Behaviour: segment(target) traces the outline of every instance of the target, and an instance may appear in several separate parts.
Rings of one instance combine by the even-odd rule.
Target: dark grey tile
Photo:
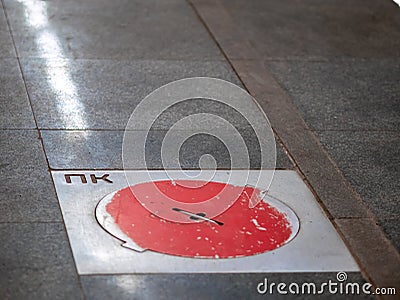
[[[16,57],[16,56],[12,40],[8,26],[5,14],[2,6],[0,2],[0,58],[9,58]]]
[[[400,263],[399,254],[396,250],[384,236],[381,230],[372,219],[361,219],[338,219],[334,220],[337,226],[345,240],[347,245],[349,246],[358,262],[365,272],[371,279],[374,283],[376,287],[394,287],[398,290],[400,286],[400,273],[397,271],[400,267]],[[387,297],[389,299],[394,297]]]
[[[283,273],[279,274],[275,273],[273,274],[171,274],[149,275],[126,275],[104,276],[81,276],[82,283],[85,295],[89,299],[190,299],[266,299],[269,295],[276,299],[314,299],[314,297],[320,299],[338,299],[338,295],[330,294],[327,290],[321,295],[300,294],[291,295],[288,290],[289,283],[297,283],[301,289],[301,284],[306,282],[314,283],[317,287],[324,282],[331,280],[336,283],[336,273],[297,273],[291,274]],[[267,287],[271,288],[271,283],[287,283],[286,290],[289,294],[281,295],[277,292],[276,285],[272,287],[273,291],[272,295],[268,293],[263,294],[257,293],[257,284],[264,282],[267,278]],[[348,273],[348,282],[355,282],[362,286],[365,282],[359,273]],[[373,298],[365,295],[358,295],[357,297],[363,299],[371,299]]]
[[[122,169],[122,160],[121,158],[122,150],[123,131],[51,131],[43,130],[42,134],[44,145],[51,169]]]
[[[336,166],[326,153],[312,132],[308,130],[303,130],[295,127],[294,130],[288,130],[284,128],[285,131],[282,139],[292,156],[294,160],[312,188],[322,202],[324,207],[328,210],[330,215],[334,218],[364,218],[370,216],[370,212],[366,208],[365,204],[354,193],[350,185],[346,184],[345,180]]]
[[[0,259],[0,293],[3,299],[81,299],[81,292],[78,277],[76,273],[63,224],[61,223],[9,223],[7,224],[0,224],[0,238],[1,242]]]
[[[122,151],[123,131],[66,131],[44,130],[42,134],[46,151],[51,168],[56,169],[122,169]],[[235,142],[238,136],[225,136],[226,142],[230,149],[215,137],[190,131],[176,131],[177,135],[172,136],[171,142],[177,141],[184,137],[184,142],[178,154],[166,160],[165,168],[175,168],[173,157],[179,157],[181,168],[194,169],[199,168],[199,159],[204,154],[211,154],[216,160],[218,168],[223,169],[232,167],[229,153],[241,153]],[[161,146],[167,131],[150,131],[146,139],[146,131],[132,131],[132,151],[124,156],[130,161],[126,167],[132,169],[146,169],[145,165],[136,155],[141,149],[136,147],[141,147],[140,142],[146,140],[146,145],[145,149],[147,168],[152,169],[162,169]],[[260,145],[256,137],[247,131],[242,131],[242,135],[248,149],[251,168],[260,168]],[[278,146],[277,151],[277,168],[293,168],[284,151]],[[246,168],[247,162],[239,158],[237,168]],[[186,137],[193,134],[195,135],[186,139]]]
[[[43,1],[39,2],[23,1],[19,2],[6,0],[5,4],[9,17],[19,55],[23,57],[93,58],[105,58],[120,59],[135,58],[158,59],[205,59],[220,60],[224,58],[202,24],[186,1],[177,0],[159,1],[143,1],[118,0],[110,2],[106,0],[96,1]]]
[[[7,171],[1,170],[0,172],[2,179],[1,187],[0,206],[1,215],[0,216],[0,222],[10,222],[61,221],[62,218],[60,213],[56,196],[49,174],[47,170],[37,171],[22,171],[17,174],[11,171]]]
[[[257,98],[262,108],[267,112],[275,131],[287,149],[313,189],[323,203],[324,207],[328,210],[331,216],[335,218],[362,217],[369,215],[360,199],[356,198],[353,192],[345,183],[337,168],[329,158],[312,132],[308,130],[304,121],[286,93],[259,61],[251,60],[236,60],[234,63],[235,68],[242,78],[246,85]]]
[[[400,176],[400,137],[398,132],[363,132],[341,131],[326,131],[317,133],[322,144],[336,163],[341,171],[349,182],[360,195],[372,212],[377,216],[378,220],[390,218],[398,218],[398,201],[400,198],[400,182],[398,179]]]
[[[188,99],[177,103],[169,107],[159,114],[157,118],[152,125],[151,128],[155,130],[169,130],[173,125],[175,129],[184,130],[206,130],[212,128],[216,131],[219,130],[224,130],[225,126],[215,121],[217,117],[222,118],[237,129],[249,129],[264,123],[265,119],[262,115],[258,115],[257,112],[261,112],[253,101],[249,99],[243,99],[247,105],[241,112],[237,111],[233,106],[231,101],[231,106],[224,103],[209,99],[199,98],[194,99]],[[156,110],[156,112],[160,110],[159,103],[155,103],[154,107],[149,106],[141,118],[149,120]],[[248,114],[254,118],[252,124],[243,116]],[[196,114],[204,114],[200,118],[196,118]],[[137,129],[146,129],[146,127],[139,127]],[[222,100],[229,102],[228,98]],[[230,91],[225,90],[227,95]],[[261,129],[268,130],[266,127]],[[131,126],[127,127],[132,130]],[[185,121],[180,123],[177,121]],[[148,110],[149,115],[146,114]]]
[[[167,167],[172,168],[196,169],[200,167],[208,168],[212,168],[212,163],[206,160],[201,161],[201,157],[205,154],[208,154],[215,158],[217,168],[224,169],[261,169],[261,159],[265,160],[266,164],[270,169],[274,167],[274,158],[272,153],[261,156],[261,149],[260,144],[254,132],[246,130],[240,130],[238,135],[229,135],[218,131],[219,137],[193,131],[182,131],[168,132],[168,137],[166,131],[153,131],[149,133],[145,151],[147,159],[149,156],[148,165],[155,168],[162,166],[162,158],[165,158]],[[281,148],[278,148],[278,160],[277,164],[279,168],[289,168],[290,164],[288,159]],[[242,138],[246,145],[247,153],[243,152],[238,142]],[[133,167],[140,166],[140,162],[133,159]],[[179,165],[174,165],[173,158],[179,158]],[[165,155],[160,155],[163,147],[170,147],[165,150]],[[124,153],[125,159],[129,159],[133,156]],[[181,144],[174,152],[172,146]],[[134,154],[138,152],[134,147],[130,152]],[[264,143],[266,148],[269,146]],[[199,165],[199,161],[203,162]]]
[[[36,128],[31,108],[30,106],[17,59],[0,59],[0,129],[15,128]],[[1,32],[0,34],[0,44],[1,42]],[[0,46],[0,54],[1,52],[1,44]]]
[[[281,1],[259,1],[225,0],[225,7],[237,25],[237,29],[245,33],[247,38],[261,57],[266,58],[299,58],[324,59],[342,57],[361,57],[378,58],[398,57],[400,53],[400,22],[397,5],[392,1],[357,0],[353,1],[342,0],[338,1],[325,1],[311,0],[294,2],[289,0]],[[242,54],[242,58],[253,58]]]
[[[294,166],[292,162],[289,158],[288,155],[282,146],[278,144],[278,141],[276,144],[276,166],[274,166],[278,169],[294,169]]]
[[[99,60],[61,60],[27,59],[22,61],[24,73],[27,82],[28,92],[32,100],[35,113],[40,128],[95,129],[124,129],[131,114],[138,103],[150,93],[156,89],[172,81],[184,78],[200,76],[215,77],[239,84],[237,77],[228,64],[224,62],[153,61],[121,61]],[[205,105],[196,104],[188,105],[183,104],[180,108],[171,111],[166,117],[161,118],[157,126],[164,129],[168,128],[169,122],[179,117],[182,112],[208,109]],[[218,111],[218,107],[213,108]]]
[[[0,130],[0,143],[2,151],[1,158],[1,166],[3,170],[9,171],[13,170],[20,171],[34,171],[35,168],[40,169],[46,169],[47,167],[44,153],[39,138],[37,130]]]
[[[62,220],[55,192],[48,169],[44,153],[36,131],[8,131],[2,130],[0,133],[0,147],[2,151],[0,170],[1,183],[0,188],[0,222],[21,222],[44,221],[60,221]]]
[[[378,222],[379,226],[381,227],[383,231],[396,248],[399,253],[400,251],[400,216],[395,217],[397,218],[389,219],[383,219]]]
[[[399,101],[400,87],[398,83],[400,71],[400,60],[384,61],[361,61],[328,63],[320,62],[307,63],[303,62],[272,62],[266,63],[280,83],[285,87],[294,103],[300,111],[308,125],[312,128],[318,130],[332,129],[389,130],[400,129],[400,108]]]

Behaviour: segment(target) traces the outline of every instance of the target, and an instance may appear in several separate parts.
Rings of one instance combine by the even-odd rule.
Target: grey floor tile
[[[122,151],[123,131],[66,131],[44,130],[42,134],[46,151],[51,168],[56,169],[122,169]],[[194,169],[199,168],[198,162],[201,156],[208,153],[215,157],[219,169],[231,168],[228,148],[214,137],[208,135],[200,134],[189,138],[183,143],[179,152],[180,164],[181,168]],[[148,169],[162,169],[161,147],[166,131],[151,131],[146,141],[146,161]],[[243,131],[242,135],[248,147],[251,168],[260,168],[260,147],[256,138],[247,131]],[[277,168],[293,168],[285,153],[278,146],[277,153]],[[146,131],[133,131],[132,141],[138,141],[132,145],[132,153],[137,153],[141,149],[135,150],[146,137]],[[136,169],[142,169],[146,168],[142,161],[135,157],[126,155],[130,162],[127,168]],[[227,136],[226,140],[231,146],[230,153],[240,153],[234,142],[237,137]],[[180,138],[197,132],[178,131]],[[174,168],[173,159],[167,159],[166,168]],[[238,169],[246,167],[245,161],[239,159]]]
[[[122,149],[123,131],[51,131],[43,130],[42,134],[44,145],[51,169],[118,169],[122,168]]]
[[[400,252],[400,217],[395,217],[397,218],[389,219],[384,219],[379,221],[378,223],[384,232],[392,242],[394,246],[395,246],[398,252]]]
[[[288,274],[284,273],[280,274],[274,274],[197,274],[145,275],[89,276],[82,276],[81,279],[85,295],[88,300],[95,299],[97,300],[106,299],[192,299],[264,299],[273,296],[273,299],[314,299],[314,297],[320,299],[349,299],[349,295],[329,294],[326,289],[324,294],[318,295],[302,294],[292,295],[289,292],[285,295],[280,295],[277,291],[275,285],[272,295],[257,293],[257,285],[267,279],[268,288],[273,283],[287,283],[286,290],[288,290],[288,285],[291,283],[299,284],[300,288],[302,283],[315,283],[317,287],[324,282],[328,282],[328,280],[336,281],[336,274],[332,273],[306,273]],[[355,282],[362,286],[365,282],[359,273],[348,273],[348,282]],[[357,295],[357,299],[373,299],[366,295]]]
[[[390,218],[398,218],[398,202],[400,198],[400,182],[398,179],[400,175],[400,137],[398,132],[362,132],[340,131],[326,131],[317,133],[319,138],[346,178],[359,194],[378,219],[382,220]]]
[[[235,109],[231,102],[230,106],[217,100],[213,100],[200,98],[190,99],[177,103],[160,113],[150,128],[157,130],[169,130],[173,125],[175,129],[182,130],[207,130],[211,128],[215,130],[224,130],[224,125],[214,121],[217,117],[222,118],[230,124],[238,129],[249,129],[266,123],[266,119],[261,113],[261,108],[260,110],[251,98],[243,99],[247,104],[240,112]],[[145,125],[141,126],[140,121],[152,120],[154,113],[160,110],[159,104],[155,103],[154,107],[149,106],[139,118],[138,126],[134,129],[146,130]],[[253,119],[252,124],[246,119],[245,115]],[[197,119],[195,114],[206,114]],[[268,130],[269,125],[265,124],[265,128],[261,129]],[[131,131],[133,128],[129,125],[128,127]],[[226,97],[223,101],[229,101]],[[226,90],[227,95],[230,90]]]
[[[1,184],[0,187],[0,222],[21,222],[44,221],[61,221],[61,216],[55,192],[48,169],[45,157],[36,131],[3,131],[0,131],[0,144],[2,152],[0,167]]]
[[[10,33],[7,22],[5,14],[2,6],[0,2],[0,58],[9,58],[16,57],[12,39]]]
[[[264,1],[260,0],[248,2],[243,0],[224,0],[225,8],[231,14],[232,18],[238,25],[238,30],[242,31],[261,57],[274,59],[287,58],[302,58],[321,59],[343,57],[366,57],[381,58],[398,57],[400,53],[400,20],[398,16],[398,6],[392,1],[356,0],[352,1],[341,0],[337,1],[325,1],[311,0],[295,2],[289,0],[281,1]],[[255,58],[253,57],[236,57],[240,58]]]
[[[8,171],[13,170],[20,171],[33,171],[35,168],[40,169],[46,169],[47,167],[44,153],[39,138],[37,130],[0,130],[0,143],[2,151],[1,156],[1,165],[2,169]]]
[[[20,224],[11,223],[3,224],[0,224],[1,253],[0,257],[0,295],[2,295],[2,299],[81,299],[81,292],[77,275],[76,273],[63,224],[61,223],[18,223]]]
[[[363,268],[365,273],[369,275],[377,287],[395,287],[398,291],[400,280],[400,273],[397,271],[400,267],[398,253],[383,236],[381,228],[370,219],[356,218],[351,219],[338,219],[334,220],[342,235],[347,242],[347,244],[352,250],[356,257],[359,264]],[[383,297],[389,299],[397,297]]]
[[[315,62],[311,63],[299,62],[270,62],[268,66],[280,83],[285,87],[294,103],[299,109],[308,125],[312,128],[318,130],[333,129],[388,130],[400,129],[400,108],[398,96],[400,92],[399,80],[400,60],[387,60],[385,61],[366,61],[334,63]]]
[[[0,217],[0,222],[13,222],[36,221],[59,221],[62,219],[59,209],[55,192],[51,182],[51,179],[47,170],[41,171],[15,173],[11,171],[7,172],[1,170],[0,173],[3,178],[1,186],[0,207],[1,214]]]
[[[105,58],[120,59],[135,58],[158,59],[203,59],[222,60],[223,56],[194,12],[186,1],[179,0],[157,1],[140,1],[118,0],[110,2],[106,0],[96,1],[79,1],[75,0],[61,1],[43,1],[39,2],[23,1],[19,2],[6,0],[5,4],[9,17],[19,55],[23,57],[93,58]]]
[[[189,77],[203,76],[220,78],[240,85],[236,76],[229,65],[224,62],[153,61],[122,61],[100,60],[63,60],[27,59],[22,61],[23,68],[28,88],[28,92],[32,100],[35,113],[40,128],[93,129],[124,129],[132,112],[138,103],[150,93],[156,89],[172,81]],[[191,109],[186,105],[178,108],[178,112],[183,112],[189,109],[193,111],[207,109],[196,104]],[[162,128],[169,124],[163,117],[157,125]],[[179,117],[176,110],[172,110],[168,117]]]
[[[31,128],[36,128],[31,108],[29,102],[17,59],[0,59],[0,129]],[[0,34],[0,44],[2,39]],[[0,46],[0,54],[1,52],[1,44]]]

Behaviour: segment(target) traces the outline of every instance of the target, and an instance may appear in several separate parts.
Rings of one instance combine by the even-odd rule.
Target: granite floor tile
[[[118,0],[110,2],[105,0],[97,1],[79,1],[75,0],[61,1],[16,1],[6,0],[5,5],[14,35],[16,46],[21,57],[42,57],[108,59],[130,59],[134,58],[157,59],[202,59],[222,60],[223,56],[194,12],[186,1],[179,0],[157,1],[140,1]]]
[[[14,173],[15,172],[1,170],[0,172],[2,179],[0,199],[0,222],[26,222],[49,221],[61,221],[62,219],[57,200],[48,170],[42,171]]]
[[[400,175],[400,138],[398,132],[363,132],[341,131],[324,131],[317,134],[323,146],[327,149],[329,154],[334,160],[346,178],[354,188],[361,196],[367,205],[376,216],[380,220],[391,218],[398,218],[398,204],[400,197],[400,182],[398,179]]]
[[[122,151],[123,131],[67,131],[43,130],[42,134],[47,155],[52,169],[122,169]],[[186,141],[186,137],[197,132],[177,131],[178,136],[173,136],[171,141],[179,140],[183,136],[185,141],[176,157],[179,155],[181,168],[194,169],[199,168],[199,159],[204,154],[211,154],[216,160],[219,169],[231,168],[231,163],[228,148],[214,137],[208,135],[200,134],[190,137]],[[162,169],[161,146],[167,131],[150,131],[146,141],[146,148],[145,148],[147,168],[152,169]],[[242,136],[248,148],[251,168],[259,168],[261,156],[259,152],[260,146],[257,139],[247,131],[243,131]],[[293,167],[282,149],[277,147],[277,168],[291,169]],[[138,153],[135,147],[141,147],[140,142],[146,139],[146,131],[133,131],[132,141],[137,141],[132,145],[134,154]],[[130,162],[127,167],[131,169],[146,169],[144,164],[138,157],[126,155]],[[235,142],[238,137],[227,136],[225,138],[230,148],[230,153],[241,153]],[[175,161],[172,156],[166,160],[166,168],[174,168]],[[246,168],[247,162],[239,157],[237,167]]]
[[[366,61],[333,63],[315,62],[311,63],[301,62],[271,62],[266,64],[279,82],[288,92],[292,100],[299,110],[306,122],[312,129],[321,130],[340,130],[344,129],[357,130],[400,130],[400,109],[398,96],[400,92],[400,87],[398,83],[400,64],[400,60],[386,60],[384,61]]]
[[[399,253],[400,251],[400,217],[394,217],[396,218],[388,219],[383,219],[378,222],[379,225],[387,236],[388,236],[389,240],[391,240],[393,244],[396,248]]]
[[[4,223],[0,225],[1,254],[0,257],[0,295],[2,295],[2,299],[81,299],[81,292],[78,277],[76,273],[66,234],[62,223]]]
[[[100,60],[60,60],[28,59],[22,61],[24,73],[27,82],[28,92],[32,100],[39,128],[62,129],[125,129],[128,120],[136,105],[154,90],[172,81],[189,77],[203,76],[220,78],[238,84],[238,79],[228,64],[224,62],[153,61],[122,61]],[[199,111],[220,111],[229,116],[229,110],[213,105],[208,109],[207,105],[197,102],[188,105],[183,103],[179,108],[173,109],[156,124],[158,128],[166,129],[170,122],[179,118],[182,114]]]
[[[309,59],[328,59],[340,57],[350,58],[354,57],[381,58],[398,57],[400,53],[400,20],[398,16],[398,6],[392,1],[384,1],[364,0],[348,1],[342,0],[333,2],[313,0],[294,2],[289,0],[281,1],[259,1],[225,0],[223,4],[237,25],[238,30],[242,31],[255,49],[261,58],[278,59],[294,58]],[[242,55],[241,59],[254,57],[246,57]]]
[[[271,296],[275,299],[345,299],[350,295],[343,295],[331,294],[326,290],[322,295],[299,294],[294,295],[289,293],[280,295],[274,286],[272,295],[266,294],[261,294],[257,292],[257,285],[267,279],[267,289],[274,283],[278,284],[282,282],[287,284],[286,289],[288,289],[288,285],[292,283],[296,283],[301,287],[301,283],[315,283],[317,287],[324,282],[328,282],[328,280],[336,281],[336,274],[332,273],[317,273],[275,274],[201,274],[135,275],[95,276],[81,276],[82,283],[85,295],[88,300],[94,299],[98,300],[116,298],[121,299],[186,299],[190,298],[199,299],[264,299]],[[348,273],[348,281],[359,283],[360,287],[365,282],[359,273]],[[374,299],[367,295],[357,295],[357,299]]]
[[[0,129],[6,129],[25,128],[27,129],[36,127],[24,84],[17,59],[10,59],[12,58],[4,59],[0,58]],[[0,53],[2,52],[1,45],[2,38],[0,32]]]
[[[2,150],[2,154],[0,166],[1,183],[0,188],[0,222],[11,222],[60,221],[62,220],[55,192],[48,169],[44,153],[36,131],[20,131],[12,130],[8,131],[2,130],[0,133],[0,145]]]
[[[267,123],[262,111],[252,99],[240,99],[240,101],[246,102],[246,106],[242,106],[240,112],[234,108],[233,101],[229,102],[229,98],[220,100],[230,103],[226,104],[215,100],[200,98],[195,99],[188,99],[169,107],[158,115],[151,127],[152,130],[168,130],[174,126],[174,130],[208,130],[211,128],[216,132],[223,130],[229,127],[219,121],[222,118],[237,129],[261,128],[263,133],[271,132],[271,130],[268,131],[269,123]],[[138,124],[135,130],[145,130],[147,122],[145,121],[154,119],[154,111],[160,111],[160,104],[155,102],[154,107],[150,106],[144,110],[143,115],[139,116]],[[127,126],[128,129],[132,130],[132,126]],[[200,116],[195,116],[198,114],[204,114]],[[226,90],[227,95],[230,91]],[[142,121],[143,125],[140,123]]]
[[[10,33],[7,22],[5,14],[2,6],[0,2],[0,58],[12,58],[16,57],[12,39]]]
[[[338,219],[334,221],[341,232],[347,243],[354,253],[359,263],[370,277],[373,281],[376,287],[390,287],[394,288],[398,291],[400,287],[400,273],[397,271],[400,267],[399,253],[396,250],[382,235],[381,228],[374,223],[371,219]],[[381,298],[385,299],[393,299],[397,297],[388,296]]]
[[[0,222],[14,222],[61,221],[61,215],[53,185],[41,144],[36,131],[30,131],[2,130],[0,133],[0,145],[2,150],[2,154],[0,168],[1,181],[0,190]]]
[[[288,122],[294,129],[287,129],[282,124],[280,129],[284,134],[282,140],[291,154],[294,160],[298,165],[301,171],[311,186],[322,202],[324,207],[328,210],[330,215],[334,218],[368,218],[370,214],[363,202],[355,196],[352,188],[344,184],[344,179],[334,162],[330,160],[318,140],[311,131],[294,126],[293,123]]]
[[[297,283],[312,282],[318,285],[337,280],[337,273],[251,274],[139,274],[78,276],[43,149],[37,131],[16,129],[35,129],[35,124],[3,9],[7,12],[26,82],[51,169],[121,169],[123,131],[134,108],[146,95],[162,85],[177,79],[196,76],[217,77],[240,84],[234,72],[187,1],[181,0],[103,0],[89,1],[67,0],[3,0],[0,5],[0,130],[0,138],[1,155],[0,164],[0,299],[263,299],[269,296],[257,293],[257,285],[267,279],[269,283]],[[399,230],[398,213],[400,158],[398,84],[400,45],[400,23],[395,4],[370,0],[340,1],[335,3],[312,0],[297,2],[285,0],[280,2],[224,0],[226,8],[271,69],[278,80],[286,89],[312,129],[318,130],[317,135],[345,176],[375,214],[388,237],[399,250]],[[174,122],[192,113],[209,112],[228,117],[243,132],[248,147],[251,169],[260,167],[260,150],[246,123],[235,112],[205,100],[174,106],[156,121],[146,143],[147,169],[162,169],[161,144],[167,130]],[[200,156],[207,153],[215,157],[219,168],[230,168],[229,148],[215,138],[201,134],[188,138],[177,155],[182,168],[197,169]],[[326,291],[317,299],[371,299],[366,295],[332,295]],[[351,59],[347,62],[328,63],[270,62],[288,58],[325,61]],[[279,295],[275,287],[273,299],[313,299],[318,297],[309,294]],[[278,168],[293,168],[284,151],[278,146]],[[365,229],[362,219],[353,219],[359,222],[348,240],[373,231]],[[313,152],[304,145],[299,154],[318,164]],[[360,273],[349,273],[346,282],[365,283]],[[134,141],[144,140],[146,132],[133,131]],[[376,130],[380,132],[328,131],[324,129]],[[342,219],[338,226],[352,228],[351,219]],[[143,169],[142,162],[133,160],[130,168]],[[339,200],[336,204],[340,210],[352,210]],[[375,261],[380,269],[386,258],[379,256]],[[196,133],[195,127],[177,134]],[[341,197],[334,187],[326,192]],[[372,249],[379,254],[380,247],[374,243]],[[368,249],[360,242],[360,253]],[[351,60],[354,58],[366,58],[374,61]],[[230,142],[237,136],[227,136]],[[169,160],[166,167],[173,167]]]
[[[2,169],[8,171],[14,170],[19,171],[33,171],[35,168],[40,169],[44,169],[47,167],[44,153],[39,138],[37,130],[0,130],[0,143],[2,151],[1,164]]]
[[[51,131],[43,130],[42,134],[44,145],[51,169],[122,169],[122,149],[123,131]]]

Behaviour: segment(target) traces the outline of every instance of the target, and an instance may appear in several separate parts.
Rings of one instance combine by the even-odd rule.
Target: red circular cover
[[[263,201],[253,208],[248,208],[249,197],[254,193],[260,194],[260,190],[250,187],[240,187],[230,186],[231,190],[238,189],[242,190],[238,199],[231,207],[221,214],[213,218],[218,224],[211,221],[195,220],[188,215],[183,214],[193,223],[178,223],[159,218],[141,205],[141,200],[136,198],[129,187],[116,192],[111,201],[107,204],[106,209],[120,229],[138,245],[143,248],[167,254],[190,257],[219,258],[228,258],[254,255],[275,249],[281,246],[291,237],[292,229],[286,215]],[[189,182],[164,180],[164,181],[142,183],[134,186],[135,190],[146,191],[146,187],[155,184],[160,191],[177,201],[184,203],[194,203],[204,201],[218,194],[226,185],[225,183],[211,182],[194,189],[181,186],[180,182],[187,186]],[[182,214],[178,207],[170,213]],[[191,212],[206,217],[208,216],[203,212]],[[144,193],[134,193],[143,197]]]

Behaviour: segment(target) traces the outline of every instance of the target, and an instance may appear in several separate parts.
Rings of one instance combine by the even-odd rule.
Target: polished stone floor
[[[229,81],[252,91],[235,67],[235,63],[253,62],[270,72],[304,122],[304,129],[311,133],[321,150],[335,167],[344,186],[349,188],[376,224],[379,237],[387,243],[356,258],[362,272],[349,273],[348,281],[365,282],[373,278],[368,265],[395,266],[399,265],[400,234],[400,180],[400,8],[390,1],[317,1],[171,0],[80,0],[1,0],[0,5],[0,166],[0,299],[250,299],[267,297],[257,293],[256,286],[266,277],[273,282],[323,282],[336,277],[335,273],[316,272],[302,273],[271,273],[78,275],[51,174],[51,170],[122,170],[122,146],[124,130],[131,113],[144,97],[157,88],[172,81],[189,77],[215,77]],[[159,152],[162,141],[171,124],[190,113],[213,112],[228,118],[245,138],[250,152],[250,168],[257,169],[260,165],[257,143],[247,125],[232,111],[201,99],[175,108],[155,123],[146,146],[148,169],[163,168]],[[224,143],[206,135],[198,135],[185,144],[180,154],[183,169],[198,169],[198,158],[207,151],[212,153],[220,169],[230,168]],[[316,188],[291,151],[292,140],[281,138],[277,132],[277,169],[298,171],[324,204],[324,183]],[[383,272],[376,279],[377,283],[392,282],[386,278],[399,278]],[[216,23],[208,23],[203,11],[222,17]],[[239,40],[243,35],[253,50],[248,52]],[[314,160],[314,155],[304,144],[305,159]],[[232,22],[240,29],[229,35],[228,22]],[[356,256],[359,250],[348,239],[349,250]],[[137,140],[145,139],[146,131],[136,130]],[[369,243],[367,230],[357,245]],[[364,256],[373,258],[376,253],[383,253],[380,259],[363,261]],[[332,221],[335,217],[328,204],[324,209]],[[385,249],[391,248],[390,260],[385,262]],[[215,28],[226,35],[221,39],[213,33]],[[339,295],[321,295],[328,299],[338,299]],[[296,299],[309,299],[311,295],[297,295]],[[245,79],[258,82],[257,76]]]

